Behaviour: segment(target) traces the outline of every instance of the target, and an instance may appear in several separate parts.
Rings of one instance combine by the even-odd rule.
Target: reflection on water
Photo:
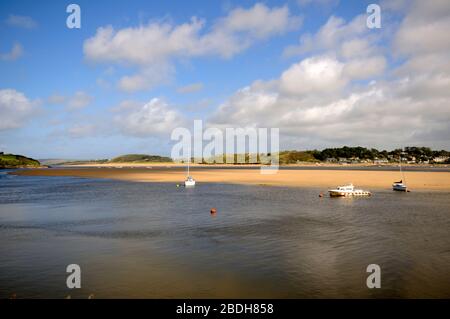
[[[372,198],[346,199],[318,198],[319,189],[201,184],[192,189],[178,188],[169,183],[140,183],[60,177],[26,177],[0,175],[0,299],[16,293],[18,297],[47,297],[62,298],[66,296],[85,298],[92,293],[97,298],[120,297],[164,298],[205,297],[279,297],[283,298],[358,297],[450,297],[450,197],[448,193],[395,193],[388,190],[376,192]],[[82,289],[67,290],[65,267],[73,263],[80,264],[82,271]],[[367,264],[378,263],[382,270],[382,288],[369,290],[365,285]],[[214,217],[208,212],[215,206],[219,211]]]

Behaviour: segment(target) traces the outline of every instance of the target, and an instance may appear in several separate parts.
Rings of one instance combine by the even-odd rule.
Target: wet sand
[[[219,183],[280,186],[299,187],[318,187],[329,188],[353,182],[355,186],[368,189],[378,188],[389,189],[392,183],[401,179],[399,172],[393,171],[336,170],[295,170],[283,169],[274,174],[265,175],[258,169],[235,169],[203,168],[192,171],[192,175],[199,184],[208,182]],[[142,168],[88,168],[62,168],[40,169],[30,169],[13,172],[13,174],[31,176],[68,176],[90,178],[105,178],[129,181],[144,182],[165,182],[182,183],[185,177],[185,172],[179,169],[159,167],[158,169]],[[450,172],[407,172],[406,177],[407,186],[412,190],[422,190],[450,191]]]

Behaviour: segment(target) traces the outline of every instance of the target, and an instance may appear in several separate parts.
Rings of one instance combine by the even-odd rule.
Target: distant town
[[[385,164],[400,162],[411,164],[450,164],[450,152],[445,150],[437,151],[427,147],[406,147],[403,149],[397,149],[390,151],[385,150],[381,151],[373,148],[370,149],[362,147],[349,147],[345,146],[340,148],[328,148],[321,151],[316,150],[303,152],[290,151],[284,152],[280,152],[280,162],[289,163],[300,161],[319,161],[331,163],[336,163],[357,164],[362,163]],[[296,160],[296,152],[298,157]]]

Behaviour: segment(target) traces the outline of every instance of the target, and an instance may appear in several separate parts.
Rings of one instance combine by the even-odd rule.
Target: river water
[[[85,298],[92,294],[95,298],[409,298],[450,298],[450,194],[443,192],[423,192],[401,193],[379,190],[371,198],[319,198],[320,189],[211,184],[198,184],[195,188],[187,189],[168,183],[139,183],[108,180],[56,177],[12,176],[3,171],[0,175],[0,299],[15,295],[19,298]],[[81,268],[81,289],[68,289],[66,285],[66,266],[77,263]],[[366,284],[368,264],[378,264],[381,269],[381,289],[368,289]],[[217,215],[209,214],[212,207],[217,208]]]

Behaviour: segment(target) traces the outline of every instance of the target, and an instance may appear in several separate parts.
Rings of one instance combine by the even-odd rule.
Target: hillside
[[[110,160],[109,162],[114,163],[133,163],[152,162],[172,162],[172,159],[168,157],[154,155],[138,154],[129,154],[125,155],[119,156]]]
[[[23,156],[22,155],[6,154],[1,153],[0,156],[0,169],[11,168],[36,167],[40,167],[41,166],[40,162],[34,159]]]

